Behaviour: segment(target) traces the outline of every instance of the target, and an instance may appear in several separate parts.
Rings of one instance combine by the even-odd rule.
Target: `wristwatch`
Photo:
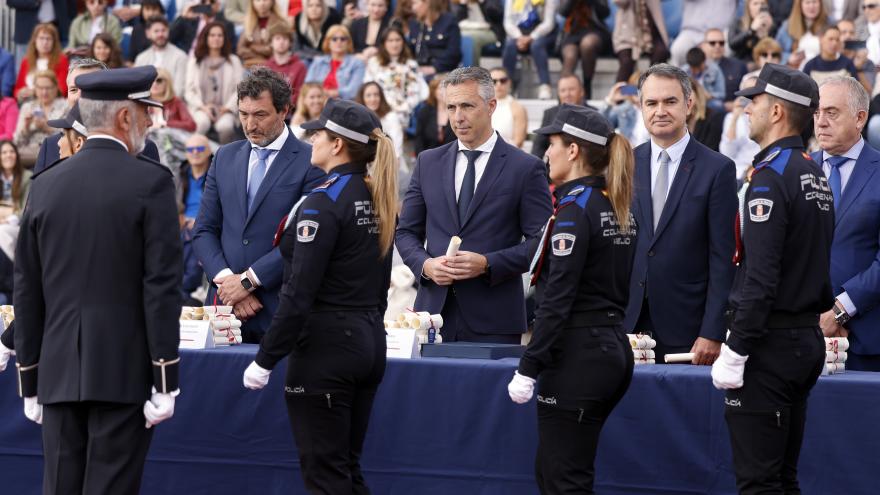
[[[244,289],[248,291],[252,291],[254,289],[254,285],[248,277],[246,273],[241,274],[241,284]]]
[[[852,318],[840,304],[836,302],[833,308],[834,318],[837,324],[842,326],[846,324]]]

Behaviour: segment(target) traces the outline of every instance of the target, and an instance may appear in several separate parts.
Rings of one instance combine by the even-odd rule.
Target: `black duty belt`
[[[575,328],[589,326],[605,326],[622,324],[623,316],[621,312],[617,311],[609,311],[589,311],[572,313],[565,324],[565,328]]]
[[[771,312],[767,319],[766,328],[771,329],[810,327],[818,326],[819,322],[819,315],[810,313],[802,313],[798,314],[779,312]],[[735,310],[729,310],[724,313],[729,325],[732,322],[735,314]]]

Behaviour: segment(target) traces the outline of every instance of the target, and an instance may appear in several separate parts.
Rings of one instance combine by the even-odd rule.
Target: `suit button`
[[[248,239],[244,239],[243,241],[243,245],[247,246],[249,244],[249,240]]]
[[[640,281],[639,284],[640,287],[645,287],[645,281],[643,280],[644,281]]]
[[[647,255],[650,257],[653,257],[654,255],[654,251],[648,251]]]

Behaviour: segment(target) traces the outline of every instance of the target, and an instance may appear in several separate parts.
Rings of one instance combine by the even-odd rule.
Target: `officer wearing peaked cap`
[[[311,163],[328,174],[328,179],[294,207],[280,237],[280,250],[285,266],[279,306],[253,363],[244,371],[243,384],[250,389],[264,388],[276,363],[289,356],[285,386],[285,397],[306,488],[312,494],[368,494],[359,462],[373,400],[384,373],[386,348],[383,316],[386,309],[397,202],[397,164],[392,141],[382,132],[379,118],[364,106],[350,101],[329,100],[318,120],[301,125],[312,133]]]
[[[508,388],[511,399],[519,404],[530,400],[537,383],[539,443],[536,459],[536,478],[541,494],[567,493],[576,486],[579,493],[592,493],[594,473],[593,466],[601,426],[628,388],[633,372],[634,357],[622,326],[635,245],[635,226],[630,211],[634,162],[633,152],[625,138],[615,133],[608,121],[596,111],[571,105],[562,105],[553,122],[535,133],[549,136],[549,177],[556,186],[556,210],[546,226],[531,265],[532,281],[536,282],[537,304],[533,337]]]
[[[83,93],[78,105],[88,137],[80,152],[64,161],[64,165],[48,168],[34,180],[22,221],[16,252],[15,275],[16,320],[15,346],[18,358],[19,388],[28,418],[43,425],[44,469],[43,493],[137,494],[153,426],[173,415],[174,398],[178,393],[179,290],[182,259],[172,176],[163,165],[135,156],[142,148],[150,121],[146,105],[159,105],[147,98],[156,73],[153,67],[95,72],[77,77],[76,83]]]
[[[752,100],[745,110],[749,116],[751,138],[763,146],[741,191],[736,226],[736,273],[729,301],[729,335],[711,372],[715,387],[726,390],[725,405],[738,489],[741,494],[774,493],[798,493],[797,463],[804,430],[807,398],[824,365],[825,347],[817,316],[831,308],[834,302],[829,275],[830,253],[834,223],[833,198],[822,170],[806,155],[800,135],[818,105],[818,86],[808,75],[784,65],[768,64],[763,67],[755,86],[736,93]]]

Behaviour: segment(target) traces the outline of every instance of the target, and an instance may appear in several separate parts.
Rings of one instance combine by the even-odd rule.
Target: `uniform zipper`
[[[332,408],[331,395],[332,394],[327,393],[325,396],[327,400],[328,409]],[[779,413],[777,411],[777,417]]]
[[[777,426],[780,427],[781,427],[781,415],[780,411],[776,411]]]

